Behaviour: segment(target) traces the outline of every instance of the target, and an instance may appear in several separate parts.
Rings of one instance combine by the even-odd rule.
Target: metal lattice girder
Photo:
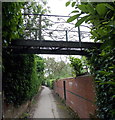
[[[87,48],[100,47],[101,44],[100,43],[86,42],[81,42],[81,45],[79,45],[79,42],[74,42],[70,41],[72,42],[68,41],[49,41],[41,40],[43,41],[37,40],[14,40],[12,43],[13,46],[24,46],[39,47],[53,47],[68,48]]]

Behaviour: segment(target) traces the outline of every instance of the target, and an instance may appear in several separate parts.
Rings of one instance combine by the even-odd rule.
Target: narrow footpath
[[[52,94],[54,93],[47,87],[43,86],[43,89],[40,94],[39,99],[36,105],[36,108],[33,115],[33,118],[72,118],[72,115],[69,113],[72,113],[68,111],[67,107],[63,104],[59,98]]]

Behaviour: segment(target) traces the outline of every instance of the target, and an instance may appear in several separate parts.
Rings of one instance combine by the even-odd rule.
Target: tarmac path
[[[72,116],[69,111],[68,111],[66,106],[62,103],[60,99],[55,97],[55,95],[53,95],[52,91],[47,87],[43,86],[44,88],[41,92],[40,96],[39,97],[38,103],[36,104],[36,108],[34,113],[33,118],[72,118]]]

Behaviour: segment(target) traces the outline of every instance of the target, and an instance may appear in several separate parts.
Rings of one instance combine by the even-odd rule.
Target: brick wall
[[[77,113],[80,118],[89,118],[90,114],[94,114],[96,107],[94,103],[95,101],[95,91],[94,87],[93,78],[92,76],[87,76],[83,75],[85,76],[80,76],[76,78],[69,78],[57,80],[54,84],[54,91],[59,94],[59,96],[63,99],[65,99],[67,105]],[[64,80],[65,82],[65,96],[67,97],[64,97]]]

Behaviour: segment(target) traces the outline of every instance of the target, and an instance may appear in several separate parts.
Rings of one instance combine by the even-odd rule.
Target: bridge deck
[[[87,48],[100,47],[101,44],[99,43],[87,42],[83,42],[82,41],[81,46],[80,46],[79,42],[67,41],[52,41],[48,40],[50,41],[46,40],[47,41],[43,40],[44,41],[37,40],[33,40],[29,39],[31,40],[14,40],[12,43],[12,45],[25,46],[29,46],[36,47],[34,46],[41,47],[53,47],[68,48]]]
[[[15,53],[20,54],[18,53],[27,54],[53,54],[68,55],[87,55],[87,51],[86,53],[85,49],[90,48],[90,49],[96,47],[96,48],[100,47],[101,44],[100,43],[86,42],[81,42],[79,45],[79,42],[67,41],[54,41],[46,40],[48,41],[42,40],[43,41],[37,40],[33,40],[29,39],[27,40],[21,39],[16,40],[12,41],[11,48],[13,51]]]

